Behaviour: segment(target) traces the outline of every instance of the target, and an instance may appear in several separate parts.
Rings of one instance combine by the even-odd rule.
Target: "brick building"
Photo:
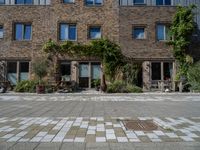
[[[128,57],[133,61],[138,61],[142,62],[142,72],[143,88],[148,91],[152,86],[157,84],[159,80],[173,79],[175,74],[176,69],[174,59],[172,55],[170,47],[166,45],[168,28],[176,11],[176,5],[180,4],[184,6],[194,3],[199,7],[200,3],[198,0],[0,0],[0,73],[1,79],[8,79],[12,84],[16,84],[17,81],[29,79],[31,72],[31,60],[39,56],[43,44],[51,38],[55,41],[62,43],[64,41],[69,40],[81,43],[87,43],[94,39],[104,37],[116,42],[121,46],[123,54]],[[94,59],[86,60],[82,60],[70,58],[60,59],[60,67],[61,75],[68,80],[76,81],[80,87],[90,88],[92,80],[100,77],[100,62]],[[195,17],[197,24],[200,20],[199,14]],[[193,48],[192,52],[197,53],[199,48]],[[198,58],[200,55],[194,55]]]

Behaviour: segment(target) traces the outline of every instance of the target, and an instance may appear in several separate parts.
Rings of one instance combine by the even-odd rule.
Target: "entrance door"
[[[94,88],[95,86],[94,85],[94,81],[100,79],[101,68],[100,67],[100,63],[91,63],[91,87]]]
[[[17,62],[8,62],[7,65],[8,69],[7,67],[7,77],[11,84],[12,85],[16,85],[17,83]]]
[[[19,68],[20,68],[19,80],[21,81],[24,80],[28,80],[29,70],[29,62],[20,62],[19,66],[20,64]]]
[[[84,88],[89,88],[89,63],[80,63],[79,66],[79,87]]]
[[[61,62],[60,69],[63,82],[64,81],[71,81],[71,66],[70,62]]]

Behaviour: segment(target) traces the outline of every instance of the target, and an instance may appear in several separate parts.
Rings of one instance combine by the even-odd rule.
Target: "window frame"
[[[0,33],[2,29],[2,38],[0,35],[0,39],[3,39],[4,37],[4,26],[2,25],[0,25]]]
[[[97,40],[102,38],[102,26],[100,25],[92,25],[88,26],[88,39],[91,40]],[[91,38],[90,34],[91,35],[90,33],[90,29],[92,28],[99,28],[100,30],[100,38]]]
[[[58,36],[58,40],[61,41],[77,41],[78,37],[77,27],[77,23],[69,23],[63,22],[59,22],[59,26],[58,30],[59,28]],[[68,39],[66,39],[62,40],[61,37],[61,25],[68,25]],[[76,26],[76,28],[75,39],[69,39],[69,26]]]
[[[1,3],[1,2],[0,0],[0,5],[5,5],[6,0],[3,0],[3,3]]]
[[[167,35],[166,32],[167,34],[166,29],[169,28],[170,28],[170,24],[166,23],[157,23],[156,26],[156,41],[162,42],[166,42],[172,37],[168,36]],[[164,31],[163,36],[164,34],[164,39],[163,40],[159,40],[158,37],[158,26],[164,26]]]
[[[63,2],[66,0],[62,0],[62,3],[65,4],[74,4],[75,2],[75,0],[71,0],[74,2]]]
[[[157,1],[159,0],[156,0],[156,6],[172,6],[172,0],[170,0],[170,5],[168,5],[166,4],[166,0],[161,0],[162,2],[162,4],[157,4]]]
[[[143,3],[139,3],[135,2],[137,0],[133,0],[133,5],[146,5],[146,0],[143,0]]]
[[[18,22],[14,23],[14,30],[13,37],[14,41],[30,41],[32,40],[32,34],[33,28],[32,27],[32,23],[28,22],[24,23],[25,22]],[[21,24],[23,26],[22,29],[22,39],[18,40],[17,40],[16,35],[16,26],[17,24]],[[25,26],[29,26],[27,25],[31,26],[31,28],[30,39],[25,39],[25,34],[24,29],[25,31]]]
[[[144,25],[133,25],[132,32],[132,38],[136,40],[146,40],[147,39],[146,26]],[[144,37],[142,38],[136,38],[135,35],[135,29],[139,28],[137,29],[142,28],[144,29]]]
[[[104,2],[104,0],[102,0],[102,3],[100,4],[96,3],[96,0],[90,0],[94,2],[92,4],[88,4],[87,0],[84,0],[85,5],[88,6],[102,6]]]

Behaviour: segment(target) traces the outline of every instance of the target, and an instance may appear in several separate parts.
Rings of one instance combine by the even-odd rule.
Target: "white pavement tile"
[[[40,132],[35,136],[39,137],[43,137],[49,132]]]
[[[90,126],[89,125],[88,130],[96,130],[96,126]]]
[[[160,139],[149,139],[153,142],[162,142],[162,140]]]
[[[117,128],[121,128],[121,125],[119,124],[113,124],[113,127]]]
[[[31,139],[27,138],[23,138],[18,141],[20,142],[27,142]]]
[[[128,133],[127,134],[128,139],[129,138],[133,138],[133,139],[137,138],[136,134],[132,132]]]
[[[146,135],[151,139],[158,139],[159,138],[156,134],[152,133],[147,133]]]
[[[199,136],[194,133],[187,134],[188,137],[194,138],[198,138]]]
[[[17,136],[22,137],[28,133],[27,131],[23,131],[19,133],[15,136]]]
[[[165,133],[164,132],[159,130],[154,130],[156,131],[152,131],[158,136],[165,136]]]
[[[168,137],[173,138],[178,138],[178,136],[174,133],[165,133]]]
[[[21,137],[17,137],[15,136],[6,141],[10,142],[14,142],[18,141]]]
[[[64,139],[63,142],[73,142],[75,140],[73,139]]]
[[[29,141],[32,142],[40,142],[43,137],[34,137]]]
[[[114,134],[114,129],[106,129],[106,134]]]
[[[106,138],[104,137],[96,137],[96,142],[106,142]]]
[[[115,134],[106,134],[106,138],[107,140],[111,140],[116,139],[116,138]]]
[[[132,138],[128,140],[131,142],[140,142],[140,139],[136,138]]]
[[[97,128],[97,131],[102,132],[106,131],[105,130],[105,128]]]
[[[13,134],[7,134],[2,137],[0,138],[4,138],[7,139],[12,137],[13,136],[15,135]]]
[[[74,142],[84,142],[85,140],[85,138],[83,137],[76,137],[74,140]]]
[[[127,137],[117,137],[118,142],[128,142],[128,141]]]
[[[138,136],[145,136],[144,132],[142,131],[134,131],[134,133]]]
[[[112,125],[112,122],[105,122],[105,125],[110,126],[108,125]]]
[[[190,137],[186,136],[180,136],[180,138],[184,140],[186,142],[190,142],[194,141],[194,139]]]
[[[89,130],[88,129],[87,134],[95,134],[96,133],[95,130]]]

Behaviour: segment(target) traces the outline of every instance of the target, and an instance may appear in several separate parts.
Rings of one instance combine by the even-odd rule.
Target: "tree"
[[[170,33],[172,37],[171,41],[169,41],[169,44],[173,46],[173,54],[178,63],[179,67],[178,76],[179,80],[182,76],[186,77],[189,66],[193,63],[193,58],[187,53],[189,50],[189,46],[191,42],[191,37],[193,33],[195,30],[194,14],[193,11],[196,7],[195,5],[191,5],[188,7],[177,6],[177,11],[173,19],[173,21],[170,29]]]

